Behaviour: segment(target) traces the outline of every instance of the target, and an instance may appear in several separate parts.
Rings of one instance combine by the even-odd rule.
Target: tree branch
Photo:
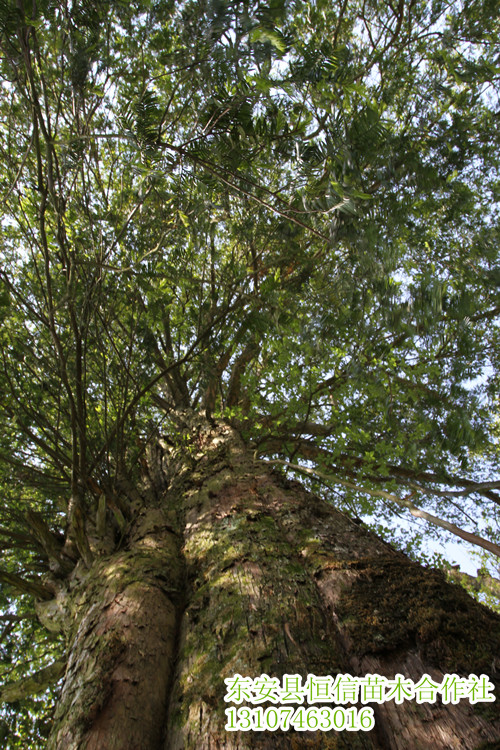
[[[28,594],[33,596],[39,600],[48,600],[54,598],[54,592],[46,585],[38,581],[28,581],[15,574],[0,570],[0,583],[4,583],[10,586],[21,594]]]
[[[63,676],[66,666],[66,661],[61,659],[55,661],[51,664],[33,674],[14,682],[8,683],[0,689],[0,702],[12,703],[43,692]]]
[[[258,459],[264,463],[283,465],[293,470],[317,477],[328,486],[330,483],[339,484],[349,489],[376,497],[380,497],[391,501],[403,507],[407,508],[414,517],[423,519],[463,539],[471,544],[481,547],[500,557],[500,546],[493,543],[475,534],[462,529],[454,524],[428,513],[414,505],[408,497],[402,498],[383,490],[374,490],[362,487],[333,475],[327,475],[310,468],[290,463],[286,461],[277,459],[273,460]]]

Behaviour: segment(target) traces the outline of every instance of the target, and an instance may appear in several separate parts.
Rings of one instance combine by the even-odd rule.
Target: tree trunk
[[[168,450],[169,487],[156,501],[150,492],[118,552],[98,560],[86,574],[75,576],[70,590],[59,596],[57,606],[63,612],[69,645],[69,660],[49,749],[149,750],[273,748],[337,748],[432,749],[498,747],[500,724],[496,703],[395,703],[373,704],[376,725],[370,732],[226,731],[225,679],[237,674],[245,676],[299,674],[305,683],[307,675],[377,674],[392,678],[398,673],[417,682],[425,672],[438,684],[445,673],[488,675],[494,681],[500,652],[500,618],[473,601],[460,587],[448,584],[440,573],[420,567],[354,522],[303,489],[297,482],[290,483],[255,459],[230,426],[197,423],[181,450]]]
[[[123,750],[160,747],[174,661],[178,626],[182,570],[179,539],[167,511],[152,507],[140,511],[130,531],[126,548],[96,562],[88,572],[76,576],[69,591],[59,595],[57,604],[62,612],[70,648],[62,693],[47,749]],[[49,610],[42,619],[53,616],[53,611]]]

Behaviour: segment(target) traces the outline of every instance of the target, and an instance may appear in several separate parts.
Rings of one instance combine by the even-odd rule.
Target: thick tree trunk
[[[65,599],[70,656],[50,749],[180,750],[190,748],[381,748],[392,750],[475,748],[500,741],[500,723],[496,704],[416,704],[412,702],[375,704],[375,726],[370,732],[232,732],[225,730],[225,679],[237,673],[246,676],[297,674],[302,676],[375,673],[392,678],[398,672],[417,682],[427,672],[438,683],[447,672],[496,676],[500,646],[500,618],[474,602],[460,587],[447,584],[440,573],[424,570],[343,515],[305,491],[298,483],[289,483],[257,462],[230,427],[201,425],[191,431],[189,450],[170,451],[170,485],[155,507],[145,507],[134,524],[121,551],[99,561],[74,586]]]
[[[63,688],[47,750],[114,750],[159,748],[161,742],[168,695],[175,660],[182,572],[179,538],[175,530],[175,516],[160,508],[147,508],[139,513],[129,533],[127,548],[97,561],[88,572],[76,576],[69,591],[59,597],[58,603],[70,645],[69,656]],[[53,615],[50,608],[45,617]]]

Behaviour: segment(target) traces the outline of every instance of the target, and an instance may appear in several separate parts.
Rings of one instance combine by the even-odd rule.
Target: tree
[[[15,708],[2,713],[4,746],[53,748],[278,747],[497,747],[500,731],[494,704],[378,704],[373,732],[225,732],[224,679],[235,675],[402,675],[417,680],[424,674],[498,675],[500,620],[433,569],[425,570],[366,529],[358,517],[373,518],[380,532],[406,512],[429,523],[419,535],[442,528],[498,556],[493,520],[500,497],[492,472],[498,453],[498,174],[498,10],[496,2],[285,2],[99,2],[1,0],[2,172],[1,369],[2,595],[2,699]],[[47,688],[49,709],[45,720],[34,695]]]

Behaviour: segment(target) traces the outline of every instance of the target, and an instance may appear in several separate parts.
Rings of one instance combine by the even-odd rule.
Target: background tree
[[[354,518],[371,516],[380,532],[408,513],[427,522],[425,536],[438,526],[498,556],[495,526],[500,484],[492,474],[498,454],[498,162],[498,8],[495,2],[270,2],[30,2],[4,0],[0,2],[2,174],[1,367],[2,549],[3,697],[15,707],[3,715],[4,746],[41,746],[48,730],[31,695],[57,680],[70,660],[50,747],[78,747],[109,703],[110,685],[96,698],[95,687],[127,660],[123,636],[105,620],[117,600],[128,613],[132,580],[144,615],[160,579],[168,601],[150,626],[167,635],[160,686],[143,664],[143,675],[165,702],[144,706],[140,745],[160,731],[146,714],[179,710],[187,735],[169,729],[172,746],[202,746],[194,715],[218,747],[214,681],[250,637],[263,660],[242,665],[282,670],[345,667],[345,661],[322,651],[319,619],[299,657],[292,656],[311,609],[323,612],[333,589],[314,585],[328,568],[361,569],[362,556],[391,558],[337,580],[357,580],[359,596],[343,605],[353,621],[361,622],[378,590],[373,580],[399,578],[423,593],[414,611],[422,613],[443,584],[422,574],[351,522],[278,482],[282,472],[305,476],[305,484]],[[264,581],[259,595],[240,589],[240,608],[270,613],[269,631],[230,625],[236,606],[216,597],[223,570],[260,579],[244,541],[254,528],[261,557],[275,541],[278,554],[266,565],[289,599],[307,577],[294,630]],[[483,652],[470,654],[453,668],[492,671],[499,623],[462,599],[464,634],[481,627]],[[349,542],[349,554],[319,566],[312,532],[319,522]],[[396,652],[412,630],[422,642],[451,637],[434,610],[432,626],[411,614],[407,631],[383,646]],[[359,639],[358,665],[377,648],[358,627],[349,634],[336,622],[346,644]],[[241,539],[230,525],[217,527],[232,486]],[[194,621],[214,639],[193,656]],[[265,641],[280,625],[286,636],[267,662]],[[98,667],[90,657],[99,632],[106,655]],[[447,719],[469,748],[475,746],[457,717]],[[179,638],[182,656],[177,677],[171,671]],[[310,561],[300,575],[291,563],[301,555]],[[286,502],[301,506],[287,527]],[[131,618],[129,632],[145,625]],[[222,460],[217,441],[232,458]],[[98,610],[105,619],[85,619]]]

